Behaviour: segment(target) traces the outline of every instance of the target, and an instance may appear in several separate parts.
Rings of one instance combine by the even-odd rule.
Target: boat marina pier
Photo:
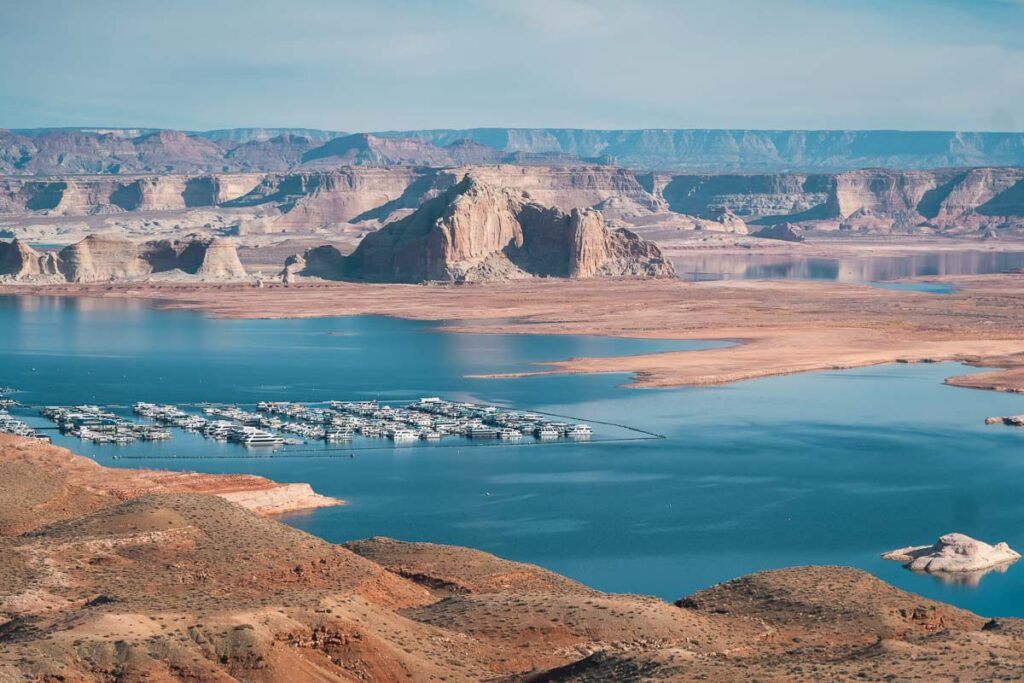
[[[589,441],[594,433],[589,424],[522,410],[514,410],[493,405],[443,399],[439,397],[423,397],[415,400],[387,403],[376,400],[331,400],[322,402],[262,401],[255,404],[165,404],[138,402],[131,406],[130,416],[123,407],[90,404],[36,407],[36,414],[55,424],[52,428],[65,435],[102,445],[126,446],[139,442],[171,441],[176,430],[192,433],[213,441],[237,444],[246,448],[279,448],[317,443],[349,446],[354,441],[385,441],[395,445],[440,445],[445,442],[482,444],[494,442],[513,444]],[[7,422],[0,420],[0,431],[45,437],[21,420],[5,414]]]

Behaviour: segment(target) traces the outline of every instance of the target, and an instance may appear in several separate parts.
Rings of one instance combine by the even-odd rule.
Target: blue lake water
[[[935,282],[895,283],[891,281],[902,279],[984,274],[1008,272],[1024,268],[1024,251],[1000,251],[976,249],[945,249],[894,255],[845,255],[836,257],[806,256],[790,253],[733,253],[697,252],[675,256],[671,259],[681,277],[693,281],[723,279],[794,279],[843,282],[936,294],[949,294],[955,289],[947,284]]]
[[[750,571],[800,564],[843,564],[861,567],[903,588],[987,614],[1024,616],[1024,564],[983,577],[977,587],[947,585],[878,559],[881,550],[933,540],[949,530],[1024,548],[1024,429],[983,425],[985,416],[1024,413],[1024,397],[942,386],[948,375],[974,371],[954,364],[900,365],[764,379],[725,387],[646,390],[622,389],[623,375],[542,376],[512,379],[466,378],[467,374],[518,371],[539,360],[707,348],[708,343],[543,335],[471,335],[433,332],[431,324],[373,317],[256,321],[215,320],[192,312],[158,312],[138,302],[0,296],[0,383],[25,390],[16,398],[35,404],[295,400],[374,398],[390,400],[427,394],[476,400],[630,425],[667,436],[662,440],[535,447],[386,448],[358,453],[356,457],[208,458],[245,451],[177,433],[171,442],[127,447],[98,446],[59,436],[54,440],[107,465],[256,473],[281,481],[310,481],[319,492],[347,499],[351,505],[285,517],[284,521],[334,542],[374,535],[470,546],[543,566],[606,590],[656,594],[669,600]]]

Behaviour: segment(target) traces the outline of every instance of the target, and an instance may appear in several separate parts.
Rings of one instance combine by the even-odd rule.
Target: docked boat
[[[583,424],[574,424],[566,431],[566,435],[570,438],[577,439],[589,439],[592,435],[592,429],[589,425]]]
[[[330,442],[351,441],[353,437],[353,431],[348,428],[342,428],[340,429],[330,429],[325,432],[325,440]]]
[[[560,432],[556,429],[548,425],[544,425],[535,429],[535,436],[540,439],[546,440],[559,438]]]
[[[413,441],[418,439],[418,433],[410,429],[405,429],[399,428],[397,429],[392,429],[388,430],[388,437],[394,441]]]
[[[469,428],[467,432],[467,436],[472,439],[497,439],[499,434],[497,429],[483,425],[474,425]]]
[[[248,447],[279,446],[284,444],[284,439],[278,435],[248,426],[240,426],[232,429],[228,435],[228,440]]]

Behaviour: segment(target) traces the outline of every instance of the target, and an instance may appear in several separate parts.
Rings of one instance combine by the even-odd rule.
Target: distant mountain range
[[[492,128],[419,130],[353,134],[304,128],[245,128],[192,132],[153,129],[89,128],[0,129],[0,175],[120,174],[174,172],[264,172],[348,166],[458,166],[472,164],[565,165],[586,163],[678,172],[835,172],[863,168],[922,169],[926,168],[1024,165],[1024,133],[877,131],[843,131],[670,129],[618,130]]]

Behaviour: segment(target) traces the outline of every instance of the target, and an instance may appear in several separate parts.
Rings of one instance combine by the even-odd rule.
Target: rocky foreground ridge
[[[137,177],[92,176],[49,178],[0,177],[0,221],[25,219],[37,223],[73,216],[146,216],[148,212],[185,212],[212,209],[240,233],[294,233],[362,224],[370,230],[400,218],[455,186],[467,172],[491,185],[529,194],[533,200],[564,210],[595,208],[616,224],[640,227],[658,223],[683,229],[740,233],[786,221],[808,229],[874,233],[927,231],[945,233],[1024,229],[1024,167],[1000,167],[903,171],[878,169],[829,174],[774,173],[766,174],[696,174],[642,173],[609,166],[575,165],[554,166],[480,165],[437,168],[413,167],[349,167],[281,173],[223,173],[196,175],[157,174]]]
[[[298,274],[324,278],[398,282],[444,281],[459,282],[505,280],[536,276],[579,278],[618,276],[663,277],[675,273],[656,245],[625,229],[610,230],[599,211],[574,209],[567,212],[535,202],[528,195],[490,185],[470,175],[440,195],[424,202],[414,213],[366,236],[352,254],[344,257],[334,246],[317,247],[289,260],[284,275]]]
[[[701,591],[673,604],[649,597],[603,593],[534,566],[509,561],[466,548],[372,538],[336,547],[190,485],[197,480],[165,472],[161,488],[124,491],[74,471],[84,466],[62,450],[27,440],[0,438],[0,680],[9,681],[452,681],[630,681],[1013,680],[1024,676],[1024,621],[985,618],[895,589],[861,571],[838,567],[803,567],[754,574]],[[237,476],[200,475],[212,494],[219,479],[231,486]],[[129,481],[139,475],[130,470],[115,470]]]
[[[146,278],[161,274],[196,277],[207,280],[222,280],[244,278],[247,274],[239,259],[235,245],[231,240],[193,235],[180,240],[157,240],[140,243],[114,235],[91,235],[58,251],[38,251],[19,239],[0,243],[0,277],[16,281],[61,281],[83,283]]]
[[[1024,165],[1024,133],[928,132],[924,131],[647,129],[619,130],[491,128],[419,130],[353,134],[307,129],[232,129],[198,132],[152,129],[66,129],[0,130],[0,173],[23,175],[97,173],[109,174],[166,172],[283,171],[311,165],[450,165],[508,163],[563,163],[598,158],[630,168],[650,170],[716,172],[755,171],[817,171],[832,172],[875,167],[920,169],[953,166]]]

